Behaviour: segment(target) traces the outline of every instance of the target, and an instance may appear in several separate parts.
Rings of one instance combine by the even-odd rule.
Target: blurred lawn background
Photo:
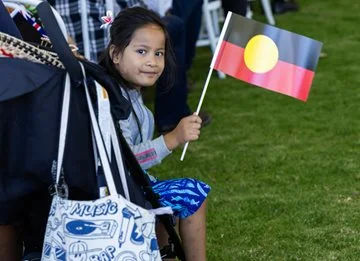
[[[208,210],[208,260],[360,260],[360,144],[359,140],[360,122],[358,118],[360,111],[358,103],[360,96],[360,31],[358,27],[360,20],[360,0],[298,0],[301,11],[276,16],[277,27],[310,37],[324,43],[323,50],[329,56],[320,59],[308,101],[304,103],[295,99],[259,88],[228,77],[224,80],[219,80],[215,70],[203,106],[213,117],[212,123],[203,130],[199,141],[190,143],[184,162],[180,162],[181,148],[150,173],[163,178],[191,176],[203,180],[212,186]],[[199,48],[190,76],[196,82],[196,88],[188,95],[191,108],[196,109],[207,74],[212,55],[209,48]],[[255,20],[266,22],[260,11],[259,6],[255,6]]]

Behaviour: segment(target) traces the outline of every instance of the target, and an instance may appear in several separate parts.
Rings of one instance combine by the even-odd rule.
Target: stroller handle
[[[69,73],[72,81],[77,85],[75,86],[80,86],[83,82],[83,77],[82,70],[79,63],[74,55],[71,50],[58,24],[51,7],[49,3],[45,1],[40,1],[41,3],[36,6],[37,10],[47,34],[53,46],[53,50],[57,53],[59,58],[64,65],[66,69]]]

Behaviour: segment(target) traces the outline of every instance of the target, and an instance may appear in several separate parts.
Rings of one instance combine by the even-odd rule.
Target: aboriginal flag
[[[212,63],[211,67],[229,75],[249,83],[277,92],[288,95],[306,102],[313,79],[321,49],[322,43],[309,38],[268,25],[263,24],[229,12],[226,19]]]

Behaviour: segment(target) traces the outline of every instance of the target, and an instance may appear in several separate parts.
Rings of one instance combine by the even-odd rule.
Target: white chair
[[[270,25],[275,25],[276,22],[275,21],[271,6],[270,0],[261,0],[262,7],[264,11],[265,16],[267,20]],[[253,14],[252,10],[251,9],[249,4],[248,7],[246,17],[251,19]],[[249,0],[252,1],[256,1],[254,0]]]
[[[275,21],[271,6],[270,0],[261,0],[263,9],[264,9],[264,12],[269,24],[271,25],[275,25]]]
[[[203,46],[210,46],[212,52],[215,53],[216,46],[220,32],[219,25],[219,16],[222,15],[221,2],[220,0],[211,1],[207,0],[204,0],[202,9],[203,15],[203,22],[201,31],[199,39],[196,44],[198,47]],[[226,75],[223,73],[218,71],[218,76],[222,79],[226,78]]]

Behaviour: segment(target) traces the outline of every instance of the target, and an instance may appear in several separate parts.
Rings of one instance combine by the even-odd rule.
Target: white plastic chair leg
[[[204,3],[203,8],[203,12],[205,24],[206,29],[209,40],[212,53],[216,52],[215,51],[218,39],[216,36],[216,29],[217,29],[219,33],[219,27],[215,28],[215,23],[218,23],[218,20],[212,20],[212,15],[211,12],[216,12],[216,9],[210,10],[210,4],[206,3]],[[219,79],[223,79],[227,77],[224,73],[217,71]],[[217,17],[217,13],[216,16],[213,16],[215,18]],[[215,4],[213,1],[211,4]],[[220,8],[220,1],[219,3],[218,2]]]
[[[114,0],[107,0],[105,1],[106,7],[106,11],[112,11],[115,18],[116,14],[115,12],[114,14],[115,9]]]
[[[87,1],[79,1],[81,13],[81,22],[83,38],[84,55],[87,59],[91,60],[90,53],[90,38],[89,33],[88,18],[87,5]]]
[[[251,9],[249,4],[248,3],[246,14],[246,18],[251,19],[252,19],[253,15],[253,13]]]
[[[268,21],[269,24],[271,25],[275,25],[275,21],[271,7],[270,0],[261,0],[263,9],[266,17]]]
[[[214,32],[216,36],[220,34],[219,23],[219,18],[218,13],[215,9],[211,14],[211,20],[213,24]]]

